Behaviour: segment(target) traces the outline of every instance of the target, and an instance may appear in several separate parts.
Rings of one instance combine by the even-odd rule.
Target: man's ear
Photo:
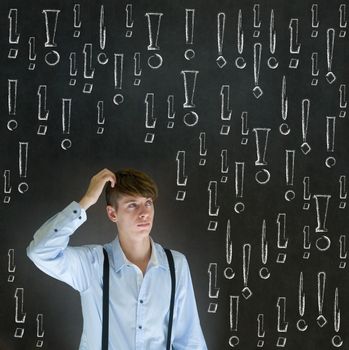
[[[107,215],[108,217],[111,221],[116,223],[117,221],[117,213],[116,209],[112,206],[111,205],[107,205],[106,209],[107,211]]]

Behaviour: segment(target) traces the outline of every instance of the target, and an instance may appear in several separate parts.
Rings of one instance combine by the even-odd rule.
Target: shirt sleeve
[[[176,310],[174,314],[173,329],[173,337],[172,342],[174,350],[185,350],[189,349],[194,350],[207,350],[206,343],[202,331],[199,318],[190,272],[187,260],[183,254],[180,254],[182,258],[176,272],[177,289],[175,307]]]
[[[68,284],[78,291],[82,292],[88,288],[93,266],[96,258],[92,248],[88,246],[80,247],[69,247],[68,245],[70,236],[74,233],[76,229],[86,221],[86,211],[76,202],[72,202],[63,210],[46,221],[35,233],[33,239],[27,248],[27,255],[40,270],[51,276]]]

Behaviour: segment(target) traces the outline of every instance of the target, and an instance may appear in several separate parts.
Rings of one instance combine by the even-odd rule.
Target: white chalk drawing
[[[104,112],[104,101],[98,101],[97,104],[97,123],[98,127],[97,130],[97,134],[103,134],[104,132],[105,119]]]
[[[220,92],[221,98],[221,120],[231,120],[232,108],[231,110],[230,104],[230,100],[229,102],[230,96],[230,86],[228,85],[222,85]]]
[[[9,26],[9,32],[8,30],[9,36],[9,44],[19,44],[20,36],[18,32],[18,9],[10,9],[8,14]],[[16,58],[18,53],[18,49],[16,48],[10,48],[8,55],[9,60],[10,59],[14,59]]]
[[[8,250],[8,271],[9,275],[8,278],[8,282],[12,283],[15,279],[15,275],[14,274],[16,270],[15,259],[15,250],[16,249],[12,248]]]
[[[217,287],[217,263],[210,263],[208,269],[209,284],[208,285],[208,294],[209,298],[214,299],[218,299],[219,295],[220,288]],[[216,313],[218,308],[218,303],[216,302],[211,302],[209,305],[208,312],[211,313]]]
[[[317,294],[318,308],[318,312],[319,314],[317,318],[317,322],[320,327],[324,327],[327,323],[327,320],[323,314],[323,310],[325,291],[326,277],[326,273],[324,272],[319,272],[317,275]]]
[[[185,101],[183,104],[183,108],[195,108],[196,106],[194,103],[194,97],[195,93],[197,76],[199,72],[200,71],[185,70],[187,71],[181,71],[181,73],[183,77],[184,87],[184,91]]]
[[[69,56],[69,68],[70,76],[72,77],[76,77],[77,75],[78,69],[77,71],[76,56],[76,52],[71,52]],[[72,78],[71,78],[69,82],[69,85],[74,86],[76,83],[76,79]]]
[[[4,184],[3,188],[4,190],[4,194],[3,203],[5,204],[9,204],[11,199],[11,197],[10,195],[12,191],[11,180],[11,173],[9,169],[5,170],[4,169],[3,176],[4,180]]]
[[[216,60],[217,65],[221,68],[223,68],[227,63],[226,59],[223,56],[223,49],[224,37],[225,27],[226,17],[225,13],[221,12],[217,14],[217,40],[218,52],[218,56]]]
[[[124,58],[124,54],[114,54],[114,88],[120,90],[122,89],[123,78]],[[122,94],[119,93],[115,95],[113,100],[116,105],[120,105],[124,100],[124,98]]]
[[[327,116],[326,119],[326,146],[327,152],[328,152],[334,153],[335,137],[336,117],[332,116]],[[325,161],[326,166],[329,168],[333,167],[336,163],[336,158],[332,156],[328,156]]]
[[[318,82],[318,80],[319,79],[315,78],[319,76],[318,59],[318,52],[313,52],[311,57],[312,65],[312,74],[313,80],[312,78],[311,85],[313,86],[317,86]]]
[[[36,50],[36,38],[34,37],[29,37],[28,44],[28,58],[30,62],[28,68],[30,70],[34,70],[36,65],[35,66],[35,61],[37,57]]]
[[[145,127],[148,128],[154,129],[155,128],[157,119],[155,118],[154,117],[154,93],[147,93],[145,99],[146,110],[145,117]]]
[[[133,14],[133,5],[131,4],[127,4],[125,9],[126,13],[126,24],[125,22],[126,30],[125,37],[129,38],[132,37],[133,33],[133,27],[134,23],[133,18],[132,12]]]
[[[248,281],[250,264],[251,254],[251,245],[249,244],[244,244],[243,247],[243,280],[244,286],[241,292],[243,296],[246,300],[250,298],[253,294],[251,290],[248,286]]]
[[[93,45],[90,43],[86,43],[84,46],[83,51],[84,61],[84,65],[83,74],[85,79],[93,79],[95,70],[95,68],[93,68]]]
[[[51,9],[46,9],[41,11],[44,14],[45,22],[46,39],[45,46],[50,48],[57,47],[55,40],[56,30],[57,30],[58,16],[61,10]],[[56,65],[60,61],[60,57],[59,53],[55,50],[50,50],[45,56],[45,60],[48,65],[52,66]]]
[[[46,38],[45,47],[56,47],[57,45],[55,42],[55,37],[57,28],[58,16],[61,10],[47,9],[46,10],[42,10],[43,15],[44,13],[45,22]]]
[[[241,143],[243,145],[247,145],[248,141],[248,139],[249,138],[245,137],[249,135],[248,120],[248,113],[247,111],[243,111],[241,115],[241,132],[242,136]]]
[[[47,125],[45,124],[41,124],[42,121],[47,121],[49,116],[49,111],[47,108],[47,86],[45,85],[40,85],[38,88],[37,94],[38,98],[38,119],[40,124],[39,125],[37,130],[37,134],[40,135],[46,135],[47,129]]]
[[[260,72],[261,58],[262,48],[262,44],[260,43],[255,43],[254,46],[254,83],[253,94],[257,99],[261,97],[263,95],[263,91],[259,85]]]
[[[307,141],[308,129],[309,120],[310,100],[308,99],[303,99],[302,102],[302,139],[303,143],[300,147],[302,152],[306,155],[311,151],[311,147]]]
[[[341,260],[339,266],[340,269],[344,269],[346,266],[346,261],[348,253],[347,248],[347,244],[346,235],[341,235],[339,238],[339,257]]]
[[[327,64],[328,71],[326,74],[326,79],[329,84],[333,84],[336,79],[336,75],[334,74],[332,70],[333,64],[333,55],[335,39],[335,31],[333,28],[329,28],[326,33],[327,33],[326,38],[327,38],[326,42]]]
[[[268,260],[268,242],[266,236],[266,221],[267,220],[263,219],[262,227],[261,242],[261,258],[263,266],[260,268],[259,273],[260,278],[264,279],[268,279],[271,275],[266,265]]]
[[[226,259],[227,265],[231,265],[232,261],[232,246],[231,231],[231,227],[230,220],[227,221],[226,236]],[[229,266],[224,269],[224,277],[229,280],[234,278],[235,277],[235,273],[231,266]]]
[[[299,26],[299,20],[295,18],[291,18],[290,22],[289,23],[290,37],[290,41],[289,50],[290,54],[299,54],[300,52],[301,45],[299,42],[299,30],[298,32]],[[289,68],[297,68],[299,60],[295,58],[291,58],[289,66]]]
[[[245,58],[241,56],[243,54],[244,46],[244,33],[242,27],[242,11],[240,8],[238,12],[237,31],[237,48],[239,56],[236,58],[235,63],[236,67],[240,69],[244,69],[246,66],[246,62]]]
[[[167,124],[167,128],[173,128],[174,126],[174,121],[176,113],[175,110],[174,106],[175,98],[174,100],[174,95],[169,95],[167,99],[167,116],[169,120]]]
[[[340,324],[341,318],[340,314],[339,301],[339,296],[338,287],[335,288],[334,307],[334,329],[337,334],[340,331]],[[337,348],[342,346],[343,345],[343,341],[340,335],[338,334],[335,335],[333,336],[331,341],[333,346]]]
[[[195,15],[195,9],[185,9],[185,42],[187,46],[189,45],[193,45],[194,41],[194,35]],[[190,60],[192,60],[195,56],[195,51],[191,48],[187,48],[184,54],[185,59],[189,61]]]
[[[260,5],[258,4],[254,4],[253,9],[254,16],[253,17],[253,28],[255,29],[253,33],[253,37],[258,38],[260,34],[260,31],[257,29],[261,28],[260,11]]]
[[[347,22],[346,15],[346,4],[341,4],[339,7],[339,27],[341,28],[339,36],[340,38],[344,38],[346,35],[346,31],[348,20]]]
[[[8,39],[10,44],[17,44],[19,43],[20,35],[18,32],[18,9],[10,9],[8,14],[9,24],[9,39]]]
[[[312,28],[311,37],[314,38],[318,36],[318,30],[320,22],[319,23],[318,14],[318,4],[312,4],[311,11],[312,16],[311,20],[311,24]]]
[[[80,36],[80,30],[82,22],[81,21],[81,9],[80,4],[74,4],[73,13],[73,21],[74,31],[73,35],[76,39],[77,38]]]
[[[346,88],[346,84],[341,84],[339,88],[339,106],[341,109],[345,109],[347,106],[347,97]],[[346,110],[341,110],[338,117],[343,118],[346,116]]]
[[[288,244],[288,240],[286,232],[286,213],[279,213],[276,220],[278,229],[278,234],[277,245],[278,249],[287,249]]]
[[[15,116],[16,114],[17,104],[18,84],[18,80],[16,79],[8,79],[8,111],[10,116]],[[16,119],[15,120],[14,117],[8,121],[7,126],[7,127],[9,131],[13,131],[18,127],[18,123]]]
[[[62,98],[62,125],[63,135],[68,135],[70,134],[71,114],[71,105],[72,99],[70,99]],[[61,141],[61,148],[64,150],[68,150],[72,145],[72,141],[68,138],[66,138]]]
[[[243,198],[244,180],[244,175],[245,163],[243,162],[235,162],[235,192],[236,198]],[[234,208],[235,212],[239,214],[239,213],[243,212],[245,208],[245,204],[244,203],[239,201],[240,202],[235,203]]]
[[[158,44],[159,35],[160,31],[160,27],[161,19],[163,15],[163,13],[146,13],[145,15],[147,18],[148,24],[149,44],[147,47],[148,50],[158,51],[160,48]],[[160,68],[163,62],[162,56],[157,53],[149,57],[148,62],[149,67],[153,69],[157,69]]]
[[[310,229],[309,225],[305,225],[303,229],[303,249],[305,250],[303,253],[303,259],[309,259],[310,255],[311,242],[310,239]]]
[[[285,121],[287,120],[288,112],[288,101],[286,89],[286,78],[284,75],[282,81],[281,100],[281,114],[283,122],[279,127],[279,132],[283,135],[287,135],[290,133],[290,129],[288,125]]]
[[[286,150],[285,154],[286,162],[285,160],[286,165],[285,169],[286,181],[286,185],[289,186],[293,186],[294,178],[294,172],[295,154],[295,150]],[[288,201],[292,201],[295,197],[295,192],[292,190],[287,190],[285,193],[285,199]]]
[[[286,322],[286,306],[287,298],[285,297],[278,297],[277,305],[278,313],[277,327],[277,331],[281,333],[286,333],[288,329],[288,322]]]
[[[254,128],[253,130],[255,134],[256,146],[256,152],[257,158],[255,162],[256,167],[257,166],[261,166],[268,165],[267,161],[265,160],[267,148],[268,139],[269,133],[271,129],[269,128]]]
[[[217,205],[217,191],[218,193],[217,186],[217,181],[210,181],[208,187],[209,197],[208,206],[208,210],[209,216],[218,216],[220,208],[221,207]]]
[[[339,178],[339,197],[340,201],[339,208],[341,209],[345,209],[346,205],[347,193],[347,186],[346,175],[341,175]]]
[[[200,132],[199,139],[200,143],[199,150],[199,154],[201,158],[200,157],[199,165],[202,166],[206,164],[206,158],[205,158],[207,154],[206,136],[206,132]]]
[[[326,227],[326,223],[329,203],[331,196],[332,195],[314,195],[316,206],[317,226],[315,230],[316,233],[325,233],[329,231]],[[327,250],[330,246],[331,241],[330,240],[326,235],[322,235],[321,237],[316,240],[316,246],[318,250],[323,251]]]
[[[26,314],[24,311],[24,288],[16,288],[14,296],[15,300],[15,322],[18,323],[25,323],[26,318]]]
[[[36,343],[36,347],[41,348],[43,345],[43,339],[45,332],[43,328],[43,314],[37,314],[36,321],[37,324],[36,329],[36,334],[37,338],[38,338]]]
[[[136,78],[134,79],[134,83],[132,83],[136,86],[139,86],[141,82],[141,80],[140,78],[142,74],[141,63],[141,56],[140,52],[135,52],[134,57],[134,75]]]
[[[19,142],[19,158],[18,156],[19,162],[19,175],[21,179],[25,179],[27,178],[28,158],[28,154],[29,142]],[[28,183],[24,181],[21,181],[18,186],[18,192],[22,194],[28,191],[29,187]]]
[[[276,48],[276,35],[275,24],[274,15],[274,11],[272,8],[270,16],[269,36],[269,48],[271,56],[270,58],[269,56],[267,63],[269,68],[273,69],[277,68],[279,64],[276,58],[274,57]]]
[[[178,150],[176,159],[177,161],[177,186],[186,186],[188,177],[189,176],[185,175],[186,171],[185,170],[185,163],[186,151],[179,151]]]
[[[228,160],[228,151],[227,149],[223,149],[221,152],[221,173],[223,174],[221,178],[221,182],[224,183],[226,183],[228,179],[228,176],[225,174],[228,174],[229,169]]]
[[[310,207],[310,202],[309,202],[311,198],[310,187],[310,178],[309,176],[305,176],[303,179],[303,198],[305,202],[303,204],[303,210],[308,210]]]
[[[265,337],[264,319],[264,314],[258,314],[257,317],[257,334],[258,338],[259,338],[257,343],[257,347],[260,348],[264,346],[264,340],[263,338]],[[261,337],[262,339],[260,339]]]
[[[230,303],[228,304],[230,305],[229,312],[230,330],[233,331],[237,331],[238,329],[239,306],[239,296],[234,296],[230,295],[229,298]],[[239,343],[239,337],[235,335],[234,335],[229,338],[229,344],[232,348],[233,347],[237,346]]]
[[[104,5],[101,5],[100,11],[99,26],[99,45],[101,50],[104,50],[106,45],[106,40],[107,32],[105,22]],[[97,57],[98,62],[103,65],[107,63],[108,63],[109,60],[105,52],[100,52]]]
[[[298,312],[300,317],[301,317],[297,322],[297,328],[298,330],[303,332],[307,330],[308,326],[305,320],[303,319],[305,311],[305,300],[304,284],[303,273],[301,270],[299,279],[298,296]]]
[[[220,288],[217,287],[217,278],[218,274],[217,272],[218,268],[217,263],[210,263],[209,266],[208,270],[209,280],[209,290],[208,294],[209,298],[213,298],[216,299],[220,296],[219,295]]]
[[[298,30],[299,20],[294,18],[292,18],[289,23],[290,37],[290,44],[289,48],[290,54],[297,54],[297,56],[300,52],[301,45],[299,42],[299,34]],[[289,68],[294,69],[298,68],[299,60],[298,58],[292,57],[290,60],[289,64]]]

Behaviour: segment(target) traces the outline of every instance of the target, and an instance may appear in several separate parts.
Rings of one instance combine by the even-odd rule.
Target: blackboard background
[[[340,335],[343,341],[342,349],[349,349],[348,280],[347,268],[339,269],[339,236],[347,234],[348,209],[339,209],[339,177],[348,174],[348,116],[339,119],[339,86],[348,80],[348,35],[339,38],[339,1],[318,1],[320,22],[317,38],[311,38],[311,1],[260,1],[260,38],[253,37],[253,1],[143,1],[133,3],[133,36],[125,38],[125,1],[84,1],[80,3],[82,24],[80,38],[73,38],[73,2],[51,1],[2,1],[0,5],[0,73],[0,171],[11,170],[11,203],[0,203],[1,260],[0,271],[0,349],[34,349],[37,343],[37,314],[43,314],[45,335],[42,339],[44,349],[77,349],[82,328],[79,295],[69,287],[43,274],[26,257],[25,249],[37,228],[47,219],[72,201],[80,199],[88,185],[90,177],[102,168],[116,169],[130,166],[149,172],[159,184],[160,196],[156,205],[156,217],[152,237],[161,244],[183,252],[189,260],[202,326],[209,350],[228,349],[231,335],[239,336],[241,349],[256,349],[257,340],[257,314],[264,313],[264,348],[275,348],[278,336],[287,337],[286,349],[332,349],[331,338],[335,335],[333,311],[335,288],[339,290],[339,305],[341,312]],[[88,221],[72,236],[71,245],[108,242],[115,237],[115,228],[106,218],[103,198],[88,211]],[[320,252],[314,242],[322,233],[315,233],[316,221],[315,199],[311,197],[309,210],[303,210],[303,179],[309,175],[311,194],[331,194],[327,219],[328,236],[332,239],[330,249]],[[156,70],[147,65],[147,58],[154,53],[148,50],[147,12],[162,12],[159,39],[160,53],[164,60],[162,67]],[[253,177],[261,167],[256,166],[256,142],[252,128],[270,128],[266,158],[272,179],[265,185],[258,184]],[[184,92],[182,70],[198,70],[194,110],[199,116],[199,123],[191,127],[184,124]],[[46,65],[44,58],[51,48],[45,47],[45,24],[42,9],[60,9],[55,39],[61,61],[55,66]],[[30,189],[22,194],[16,189],[19,183],[18,154],[19,142],[29,142],[27,181]],[[70,138],[73,146],[66,151],[61,148],[62,132],[62,98],[72,98]],[[47,85],[47,135],[37,135],[38,85]],[[337,80],[331,85],[326,80],[326,32],[329,27],[336,30],[333,65]],[[336,166],[326,168],[326,116],[336,116],[335,149],[331,154],[336,158]],[[245,162],[245,173],[243,199],[245,210],[239,214],[235,212],[235,162]],[[254,294],[247,301],[241,296],[243,244],[251,244],[251,259],[248,284]],[[176,184],[177,151],[185,151],[187,183],[185,201],[176,201],[176,192],[182,188]],[[286,202],[285,150],[295,150],[294,200]],[[323,313],[329,322],[321,329],[317,324],[317,273],[327,272]],[[263,46],[259,81],[264,93],[258,100],[253,95],[253,45],[257,42]],[[305,318],[308,324],[307,332],[299,332],[295,326],[298,319],[298,283],[301,270],[304,275],[304,288],[306,295]],[[302,142],[301,105],[303,98],[311,101],[307,140],[313,150],[305,156],[300,149]],[[243,15],[245,70],[235,68],[238,9]],[[223,54],[228,63],[222,69],[217,66],[217,15],[220,11],[226,14]],[[99,16],[102,3],[105,9],[107,66],[98,64],[96,57],[99,52]],[[277,70],[268,69],[266,62],[269,56],[269,23],[271,8],[275,14]],[[257,275],[261,265],[261,235],[263,218],[267,226],[269,279],[263,280]],[[224,279],[226,227],[228,219],[231,225],[234,279]],[[287,80],[289,135],[280,135],[282,76]],[[299,41],[302,47],[298,56],[289,53],[289,20],[299,18]],[[83,52],[85,43],[93,43],[94,79],[83,79]],[[121,90],[114,89],[113,72],[113,53],[124,53],[123,85]],[[8,44],[9,9],[18,9],[19,45]],[[277,249],[277,215],[286,212],[286,233],[289,240],[287,250]],[[147,93],[154,93],[154,117],[158,119],[154,130],[145,128],[145,98]],[[286,320],[289,324],[286,333],[277,333],[277,299],[287,297]],[[195,10],[194,45],[185,45],[185,8]],[[231,121],[221,121],[221,85],[230,85]],[[15,288],[24,288],[25,324],[15,324]],[[18,79],[17,107],[15,116],[10,116],[8,108],[8,79]],[[229,298],[240,295],[238,330],[231,331],[229,321]],[[209,181],[217,181],[219,213],[218,217],[209,217]],[[218,299],[209,298],[209,263],[216,263],[218,267],[217,285],[220,290]],[[35,35],[37,57],[34,71],[28,70],[28,38]],[[78,73],[75,86],[69,86],[69,54],[76,51]],[[133,85],[133,55],[140,51],[142,72],[140,86]],[[311,52],[319,53],[318,86],[311,86]],[[105,129],[102,135],[97,134],[97,103],[104,100]],[[248,111],[248,145],[241,145],[241,114]],[[310,225],[310,259],[303,259],[303,228]],[[8,249],[15,249],[15,281],[8,282]],[[228,151],[228,182],[221,183],[221,150]],[[167,97],[174,94],[174,128],[168,128]],[[200,136],[201,131],[206,133],[206,164],[200,167]],[[188,47],[195,49],[196,57],[190,62],[182,56]],[[288,254],[285,264],[275,263],[280,250]],[[115,93],[122,93],[125,101],[118,106],[113,103]],[[291,56],[300,60],[297,70],[288,68]],[[94,82],[91,95],[82,92],[85,82]],[[13,131],[8,130],[7,122],[14,117],[19,127]],[[143,142],[148,131],[155,133],[153,144]],[[17,59],[8,59],[9,48],[18,48]],[[16,327],[25,328],[23,338],[14,338]],[[230,135],[220,135],[222,124],[230,125]],[[210,220],[218,221],[217,231],[208,231]],[[218,303],[217,313],[208,313],[210,302]]]

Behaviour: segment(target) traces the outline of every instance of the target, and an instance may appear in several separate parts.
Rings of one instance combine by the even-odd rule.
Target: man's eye
[[[127,206],[130,208],[135,208],[136,206],[136,204],[134,203],[132,203]]]
[[[150,200],[146,202],[146,205],[151,206],[152,206],[153,202]]]

